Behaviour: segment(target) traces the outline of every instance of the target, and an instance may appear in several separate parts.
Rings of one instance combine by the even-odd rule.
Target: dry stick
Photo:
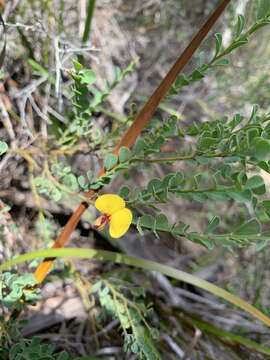
[[[220,3],[185,49],[147,102],[137,116],[130,128],[126,132],[115,149],[113,153],[118,154],[119,149],[124,146],[129,148],[133,146],[137,138],[152,117],[161,100],[163,99],[181,71],[188,62],[222,13],[230,1],[231,0],[223,0]],[[52,247],[55,248],[59,248],[63,247],[68,243],[70,235],[76,227],[82,215],[89,205],[86,202],[82,202],[72,215]],[[34,274],[38,282],[42,282],[51,269],[54,259],[46,259],[38,266]],[[91,190],[84,195],[90,199],[95,195],[95,191]],[[106,170],[102,169],[100,175],[104,174]]]

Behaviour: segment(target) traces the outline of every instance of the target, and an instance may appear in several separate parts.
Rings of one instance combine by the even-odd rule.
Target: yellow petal
[[[101,212],[106,214],[111,215],[117,211],[122,209],[125,208],[125,202],[120,196],[113,194],[105,194],[100,196],[99,196],[95,202],[95,207]]]
[[[111,237],[114,238],[118,238],[124,235],[128,230],[132,221],[132,213],[128,208],[124,208],[114,213],[111,217],[111,219],[109,227],[109,232]]]

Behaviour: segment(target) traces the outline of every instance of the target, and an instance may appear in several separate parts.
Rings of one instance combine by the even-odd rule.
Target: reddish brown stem
[[[119,149],[123,146],[130,148],[134,145],[135,141],[152,117],[160,102],[163,99],[181,71],[191,58],[224,10],[230,1],[231,0],[223,0],[217,7],[191,41],[179,57],[175,63],[139,113],[133,123],[124,135],[114,151],[115,154],[118,154]],[[88,207],[88,203],[81,203],[75,211],[63,229],[60,235],[54,243],[53,248],[60,248],[65,246],[68,242],[71,234],[76,227],[83,213]],[[42,282],[50,270],[52,266],[54,259],[46,259],[37,268],[34,274],[38,282]],[[91,190],[84,195],[89,199],[93,198],[95,192]],[[102,169],[100,175],[104,174],[104,169]]]
[[[171,68],[142,109],[138,114],[134,122],[126,132],[115,149],[116,154],[122,146],[124,146],[129,148],[133,146],[137,138],[152,117],[159,104],[173,84],[179,74],[191,58],[215,23],[230,1],[231,0],[225,0],[220,2],[220,3],[215,10],[207,20],[188,45]]]
[[[59,236],[53,245],[52,248],[59,248],[64,247],[67,243],[69,239],[71,234],[75,229],[81,217],[84,212],[88,207],[88,205],[86,202],[82,202],[69,219],[67,223],[64,227]],[[51,269],[54,259],[46,259],[38,266],[34,274],[35,277],[38,282],[42,282]],[[93,191],[89,191],[89,192],[85,194],[90,200],[93,197],[95,193]]]

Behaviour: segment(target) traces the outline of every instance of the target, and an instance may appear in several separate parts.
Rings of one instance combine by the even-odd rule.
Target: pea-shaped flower
[[[126,205],[124,200],[120,196],[113,194],[106,194],[98,197],[95,202],[95,207],[103,214],[95,220],[95,225],[99,230],[103,229],[106,224],[109,223],[109,233],[112,238],[119,238],[125,234],[128,230],[132,221],[132,213],[129,209],[125,207]]]

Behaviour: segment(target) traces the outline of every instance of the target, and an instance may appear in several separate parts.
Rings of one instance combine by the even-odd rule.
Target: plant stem
[[[87,16],[86,18],[84,31],[82,41],[82,43],[86,43],[89,38],[91,30],[91,25],[94,11],[95,5],[95,0],[88,0]]]
[[[82,44],[84,45],[89,39],[91,30],[91,25],[94,11],[95,5],[95,0],[88,0],[87,14],[85,24],[82,40]],[[82,64],[84,65],[84,56],[81,54],[79,54],[78,57],[78,61]]]
[[[130,162],[130,163],[137,162],[156,163],[162,163],[178,161],[184,161],[194,159],[194,158],[199,155],[196,153],[192,153],[192,154],[184,156],[177,156],[160,158],[152,159],[142,158],[144,159],[136,158],[132,159]]]
[[[205,158],[221,158],[233,156],[237,156],[237,154],[235,153],[222,153],[204,154],[202,155],[197,152],[193,152],[192,154],[184,156],[178,155],[169,157],[165,157],[153,159],[142,159],[136,158],[131,160],[131,162],[138,162],[157,163],[164,163],[168,162],[181,161],[192,160],[199,156],[203,156]]]

